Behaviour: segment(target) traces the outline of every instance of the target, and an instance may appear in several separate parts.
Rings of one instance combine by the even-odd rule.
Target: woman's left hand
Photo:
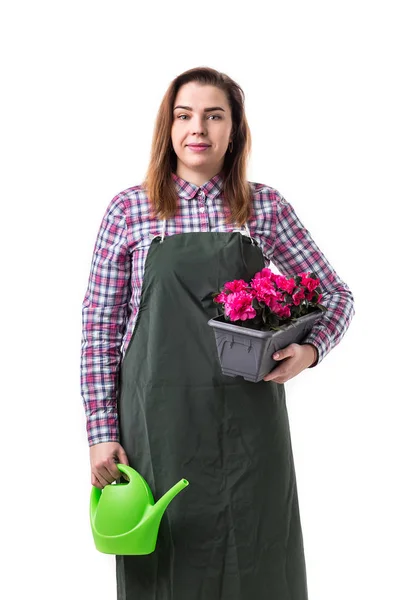
[[[273,381],[277,383],[284,383],[297,375],[302,371],[310,366],[316,359],[316,350],[311,344],[301,344],[293,343],[288,346],[280,350],[272,356],[275,360],[284,361],[263,378],[264,381]]]

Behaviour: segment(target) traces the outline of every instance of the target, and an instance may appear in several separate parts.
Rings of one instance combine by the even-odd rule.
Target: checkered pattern
[[[118,441],[119,435],[116,401],[119,366],[132,334],[139,306],[146,257],[152,238],[162,233],[161,221],[151,217],[149,201],[143,188],[139,185],[121,192],[110,202],[102,221],[95,245],[88,285],[83,304],[83,325],[81,363],[81,389],[87,421],[88,445],[109,441]],[[268,186],[251,182],[253,194],[253,213],[248,223],[252,237],[257,241],[263,253],[266,267],[272,262],[283,275],[290,276],[302,272],[314,271],[320,279],[323,296],[322,303],[329,309],[315,324],[312,331],[304,341],[312,344],[318,349],[318,359],[312,366],[318,365],[343,337],[355,313],[352,293],[327,260],[297,216],[293,208],[278,191]],[[179,199],[179,209],[176,216],[166,222],[166,235],[199,231],[233,231],[235,227],[225,223],[226,207],[222,191],[222,178],[218,175],[199,187],[172,174]]]

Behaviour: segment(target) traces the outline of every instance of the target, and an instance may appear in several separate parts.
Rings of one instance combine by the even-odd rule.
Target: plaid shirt
[[[81,389],[87,422],[87,433],[90,446],[101,442],[119,441],[117,406],[117,387],[119,367],[131,337],[139,308],[145,261],[153,237],[161,234],[161,221],[151,217],[149,200],[141,185],[126,189],[112,199],[105,213],[96,240],[87,290],[84,299],[82,312],[83,320],[81,363]],[[259,243],[267,268],[271,261],[284,276],[292,276],[296,273],[314,271],[319,278],[323,296],[322,302],[328,308],[302,343],[314,344],[318,352],[318,358],[312,366],[316,366],[342,339],[355,313],[352,293],[327,260],[297,216],[293,208],[277,190],[265,185],[251,182],[253,194],[253,214],[248,223],[251,235]],[[177,215],[166,222],[166,236],[188,232],[231,231],[237,228],[225,222],[226,206],[223,201],[221,176],[217,175],[199,187],[172,174],[179,199]]]

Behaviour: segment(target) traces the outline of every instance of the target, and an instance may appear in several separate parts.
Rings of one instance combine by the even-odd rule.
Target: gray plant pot
[[[280,362],[273,359],[271,355],[292,343],[300,343],[311,330],[315,321],[325,312],[318,308],[313,312],[301,317],[277,331],[268,330],[263,331],[235,325],[226,321],[223,315],[210,319],[208,323],[214,330],[218,354],[223,374],[230,376],[242,376],[246,381],[257,382],[261,380]]]

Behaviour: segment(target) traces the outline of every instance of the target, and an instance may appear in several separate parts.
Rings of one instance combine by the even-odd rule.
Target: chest
[[[228,232],[240,230],[245,233],[245,228],[227,222],[221,201],[210,201],[206,199],[201,202],[192,202],[180,206],[176,216],[166,221],[165,226],[165,236],[195,232]],[[154,237],[162,234],[163,228],[162,220],[151,217],[150,207],[144,207],[141,212],[127,219],[129,249],[132,257],[132,265],[135,271],[142,272],[149,247]],[[255,205],[252,217],[247,224],[253,237],[257,242],[263,254],[266,267],[270,262],[270,257],[273,245],[273,228],[272,221]]]

